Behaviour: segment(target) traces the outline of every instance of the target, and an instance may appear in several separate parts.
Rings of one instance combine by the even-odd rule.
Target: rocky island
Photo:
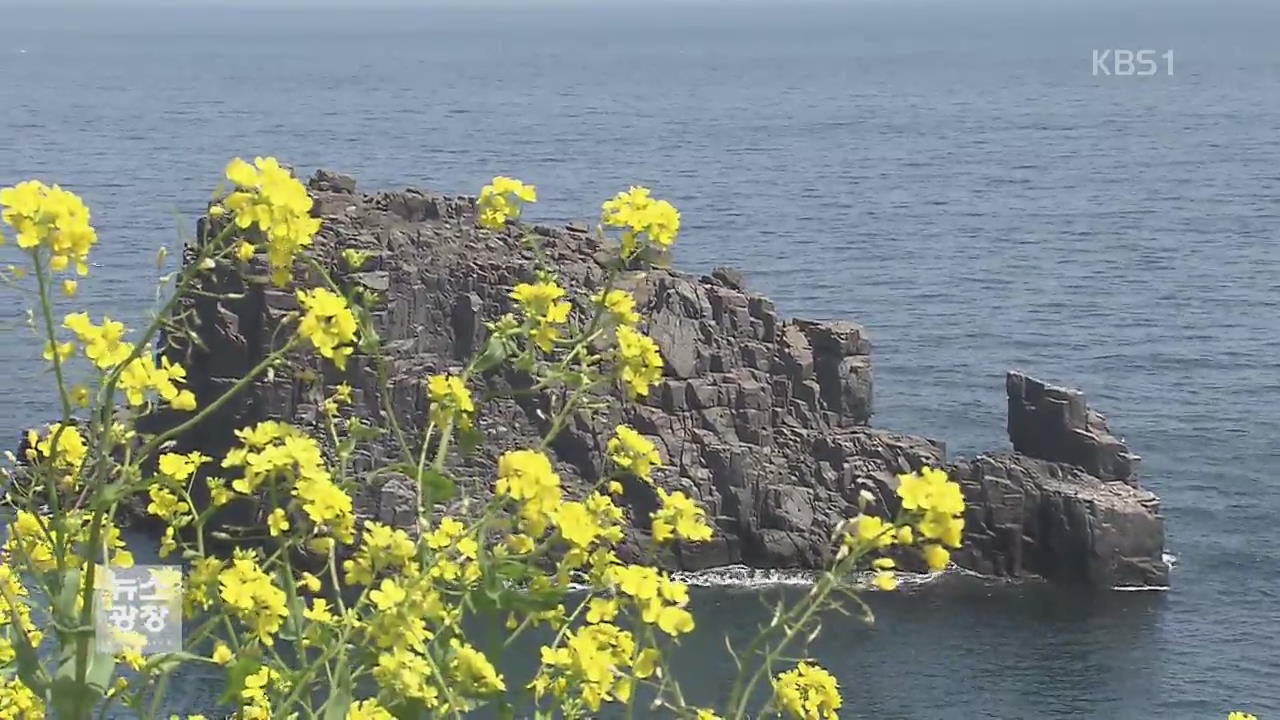
[[[870,340],[859,324],[780,318],[769,298],[748,291],[741,274],[725,267],[701,277],[660,268],[627,278],[665,362],[665,378],[643,402],[602,414],[578,416],[551,448],[569,494],[592,486],[604,471],[604,439],[620,421],[629,423],[657,443],[665,463],[654,475],[660,486],[682,489],[705,506],[717,529],[712,542],[675,548],[662,562],[685,570],[740,563],[758,567],[814,568],[825,563],[833,531],[871,495],[870,511],[894,513],[896,476],[927,464],[943,467],[962,484],[968,505],[964,547],[953,556],[960,565],[988,575],[1025,576],[1104,587],[1165,586],[1168,576],[1158,498],[1136,480],[1137,460],[1078,391],[1055,387],[1013,371],[1008,376],[1008,430],[1013,449],[949,463],[943,443],[871,427],[873,388]],[[376,317],[398,420],[407,428],[420,427],[427,410],[422,380],[431,373],[456,369],[483,345],[485,324],[508,310],[510,287],[533,276],[534,251],[524,236],[531,234],[570,292],[595,290],[602,275],[600,241],[582,223],[560,228],[511,224],[502,233],[476,227],[474,199],[413,190],[361,194],[348,176],[320,170],[308,184],[324,224],[311,251],[340,283],[381,297]],[[293,292],[249,282],[235,268],[221,268],[204,276],[206,295],[194,294],[187,301],[199,341],[181,348],[190,386],[203,403],[243,375],[272,348],[281,319],[297,307]],[[377,426],[387,423],[375,368],[357,353],[343,373],[314,366],[324,383],[280,373],[258,382],[181,440],[182,445],[217,457],[234,443],[233,429],[272,417],[308,426],[318,422],[324,388],[345,381],[356,390],[352,411]],[[547,425],[544,397],[488,397],[476,415],[483,442],[477,452],[448,468],[466,495],[490,492],[499,453],[536,442]],[[413,523],[417,486],[406,478],[384,474],[358,491],[357,506],[361,515],[399,524]],[[646,520],[658,501],[652,487],[636,482],[624,488],[634,537],[647,533]],[[375,468],[392,454],[376,444],[361,447],[362,463]],[[341,252],[351,247],[369,254],[362,267],[347,268]],[[506,380],[490,376],[481,382],[499,388]]]

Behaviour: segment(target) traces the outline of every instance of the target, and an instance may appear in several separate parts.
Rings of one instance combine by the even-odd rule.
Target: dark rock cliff
[[[780,319],[769,299],[746,290],[740,273],[722,268],[703,278],[658,268],[625,279],[666,362],[666,376],[644,404],[629,406],[608,416],[580,415],[553,445],[555,460],[570,492],[581,492],[603,472],[603,443],[618,422],[628,422],[658,443],[666,465],[654,475],[662,486],[683,488],[707,508],[719,531],[712,543],[678,548],[666,561],[688,570],[732,563],[769,567],[815,567],[825,562],[833,529],[856,512],[861,491],[869,491],[882,511],[896,510],[896,475],[929,464],[946,466],[962,484],[969,504],[965,546],[956,561],[980,572],[1109,585],[1158,585],[1167,582],[1158,500],[1133,479],[1134,459],[1078,394],[1011,373],[1009,430],[1016,450],[947,465],[941,444],[868,427],[872,412],[871,345],[863,328],[851,323]],[[362,287],[382,297],[376,317],[388,356],[387,375],[399,422],[411,431],[426,413],[423,382],[427,374],[458,368],[483,340],[484,322],[508,311],[510,286],[533,277],[533,253],[520,237],[529,229],[572,292],[595,289],[604,274],[596,259],[604,250],[584,226],[522,228],[493,233],[474,226],[474,200],[412,190],[361,195],[349,177],[321,171],[309,184],[324,225],[312,251],[344,287]],[[203,346],[183,350],[192,388],[207,402],[280,341],[279,322],[296,304],[292,293],[246,282],[236,271],[219,270],[207,275],[205,290],[244,294],[234,301],[198,296],[189,301]],[[353,411],[379,425],[387,425],[375,367],[357,354],[344,374],[299,357],[324,383],[280,373],[255,385],[183,441],[214,455],[232,444],[232,429],[270,416],[306,425],[315,422],[324,386],[346,381],[357,390]],[[542,397],[488,400],[479,410],[479,426],[486,440],[478,453],[450,468],[469,496],[490,491],[496,457],[503,451],[533,443],[547,424]],[[394,479],[361,489],[360,512],[390,522],[410,522],[416,496],[409,482]],[[646,518],[657,501],[652,489],[636,482],[625,489],[636,536],[647,531]],[[368,251],[371,259],[354,272],[339,257],[345,247]],[[361,467],[371,467],[391,456],[388,448],[364,447]]]

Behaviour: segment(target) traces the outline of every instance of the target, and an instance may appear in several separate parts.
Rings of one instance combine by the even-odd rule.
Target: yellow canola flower
[[[229,647],[222,643],[218,643],[211,656],[211,660],[218,665],[228,665],[234,658],[234,654]]]
[[[466,526],[454,517],[444,516],[437,524],[435,529],[426,535],[424,539],[428,547],[434,550],[446,549],[455,545],[460,537],[466,532]]]
[[[892,545],[898,539],[898,534],[891,525],[878,516],[868,515],[860,515],[854,518],[856,539],[860,543],[866,544],[874,548],[882,548]]]
[[[589,600],[586,621],[591,624],[606,622],[612,622],[619,612],[619,601],[615,598],[594,597]]]
[[[373,668],[372,675],[380,687],[397,695],[421,701],[428,709],[437,707],[440,703],[439,699],[440,691],[438,687],[430,683],[435,676],[432,665],[428,660],[406,648],[396,648],[378,655],[377,665]]]
[[[331,359],[339,369],[344,369],[356,338],[357,324],[352,311],[343,297],[325,288],[316,288],[312,290],[300,290],[296,295],[305,312],[298,328],[299,335],[307,340],[323,357]]]
[[[432,375],[428,380],[428,396],[431,402],[431,418],[438,426],[442,426],[451,418],[457,419],[463,427],[469,426],[475,407],[472,397],[462,378],[448,374]]]
[[[693,616],[686,608],[689,598],[687,585],[670,579],[666,574],[650,567],[634,565],[614,565],[605,572],[604,582],[616,591],[631,598],[640,608],[642,622],[654,625],[669,635],[675,636],[692,631],[695,625]]]
[[[635,640],[631,633],[610,623],[601,623],[583,626],[576,631],[566,633],[558,645],[541,647],[541,666],[531,685],[537,700],[549,694],[564,703],[573,699],[581,700],[593,713],[598,713],[603,703],[616,701],[625,702],[631,697],[632,683],[626,672],[635,654]]]
[[[324,598],[313,598],[311,606],[303,611],[304,618],[325,625],[332,625],[337,622],[337,618],[331,611],[328,601]]]
[[[875,570],[873,578],[873,584],[879,589],[885,591],[891,591],[896,589],[898,585],[896,577],[892,571],[895,567],[895,562],[890,558],[879,558],[873,561],[872,565]]]
[[[176,453],[166,453],[161,455],[158,461],[158,469],[164,475],[180,482],[187,480],[193,475],[200,465],[212,459],[197,451],[184,454]]]
[[[615,289],[605,293],[592,295],[592,301],[605,309],[611,319],[619,325],[634,325],[640,321],[640,317],[636,310],[636,301],[632,294],[623,290]]]
[[[964,500],[958,484],[950,481],[945,471],[925,466],[919,473],[902,474],[898,476],[899,486],[897,491],[904,509],[926,511],[931,510],[953,514],[963,513],[964,507]]]
[[[347,712],[346,716],[346,720],[394,720],[394,715],[373,698],[362,700],[352,703]]]
[[[499,459],[496,493],[502,497],[508,497],[520,503],[520,516],[527,530],[534,535],[540,535],[545,528],[548,520],[559,508],[562,496],[559,478],[546,455],[537,450],[517,450],[504,453]]]
[[[336,484],[326,472],[318,475],[300,477],[295,484],[293,493],[301,502],[302,510],[317,527],[331,532],[344,543],[350,543],[354,537],[354,509],[352,497]]]
[[[104,315],[101,325],[95,325],[86,313],[71,313],[64,316],[63,326],[72,331],[84,348],[84,354],[97,368],[105,370],[113,368],[125,361],[134,352],[134,344],[123,340],[126,329],[123,324]]]
[[[462,642],[455,638],[451,638],[450,645],[453,656],[450,663],[450,673],[462,692],[469,696],[485,696],[507,691],[506,684],[503,678],[484,654],[470,645]]]
[[[187,377],[185,368],[166,357],[161,357],[159,366],[150,353],[142,353],[130,359],[136,349],[134,344],[123,339],[127,328],[122,324],[104,316],[102,324],[94,324],[87,313],[70,313],[64,316],[63,326],[71,331],[82,345],[85,357],[101,370],[113,370],[121,365],[118,385],[131,406],[140,406],[146,403],[150,394],[154,393],[175,410],[192,411],[196,409],[196,398],[190,390],[181,388]],[[57,352],[64,353],[65,347],[60,347]]]
[[[220,597],[229,610],[247,626],[259,641],[267,645],[273,644],[273,636],[280,628],[288,612],[286,605],[286,593],[274,584],[272,577],[262,570],[252,553],[237,550],[231,566],[219,573]]]
[[[670,248],[675,242],[680,226],[680,214],[669,202],[652,198],[650,189],[633,185],[629,190],[619,193],[613,198],[603,203],[601,221],[604,226],[623,229],[621,240],[623,258],[631,258],[639,249],[642,238],[662,249]]]
[[[661,457],[655,445],[647,438],[628,425],[618,425],[615,429],[615,436],[607,442],[606,453],[615,464],[640,478],[651,482],[651,468],[661,465]]]
[[[152,485],[148,490],[148,495],[151,501],[147,508],[147,512],[170,523],[170,531],[175,525],[188,523],[189,518],[185,517],[190,510],[190,505],[176,496],[170,489],[160,485]],[[166,537],[172,535],[167,532]]]
[[[899,484],[897,491],[905,511],[922,514],[916,528],[925,539],[935,541],[947,547],[958,548],[962,542],[965,502],[959,483],[949,480],[946,471],[925,466],[919,473],[902,474],[898,476]]]
[[[277,537],[282,535],[289,530],[290,525],[286,511],[282,508],[275,508],[268,516],[267,522],[270,536]]]
[[[552,517],[563,538],[576,548],[584,550],[601,541],[611,544],[616,543],[622,539],[622,531],[619,524],[623,516],[621,509],[616,507],[609,497],[594,493],[584,502],[571,501],[563,503],[555,510]]]
[[[705,510],[682,492],[678,491],[668,493],[664,488],[657,488],[657,492],[662,503],[662,508],[652,514],[652,530],[655,541],[662,543],[677,539],[693,542],[704,542],[712,537],[713,531],[705,522]]]
[[[25,685],[19,677],[13,676],[0,681],[0,714],[7,720],[45,720],[45,706],[41,698]]]
[[[508,220],[516,220],[520,217],[524,204],[537,202],[536,186],[526,184],[512,177],[498,176],[482,188],[477,205],[477,222],[482,227],[493,230],[502,230]]]
[[[616,332],[618,373],[628,397],[647,396],[651,387],[661,379],[664,365],[657,345],[651,338],[628,326],[619,326]]]
[[[78,275],[88,275],[87,256],[97,241],[96,232],[90,223],[90,212],[80,197],[55,185],[50,187],[37,180],[30,180],[0,190],[0,219],[16,231],[16,242],[20,248],[34,252],[44,248],[49,254],[49,268],[60,273],[73,263]]]
[[[77,427],[55,423],[48,426],[43,436],[33,430],[29,430],[27,434],[28,448],[26,454],[28,459],[35,462],[52,460],[55,467],[73,472],[80,470],[88,451],[88,445]]]
[[[774,704],[789,717],[801,720],[838,720],[837,712],[842,704],[838,683],[832,675],[820,666],[802,661],[796,668],[778,675],[774,681]]]
[[[225,175],[236,187],[221,204],[232,213],[235,226],[244,230],[255,226],[265,238],[272,280],[276,285],[285,285],[290,277],[295,256],[311,244],[322,222],[310,215],[313,203],[305,187],[272,157],[257,157],[251,164],[238,157],[229,162]]]
[[[950,555],[948,551],[940,545],[933,543],[924,544],[923,551],[923,556],[930,571],[937,572],[945,569],[948,564],[950,559]]]
[[[404,530],[371,521],[364,524],[360,548],[354,557],[344,561],[345,581],[349,584],[371,585],[376,576],[384,570],[403,566],[415,555],[416,545]]]
[[[524,315],[533,325],[533,342],[544,352],[552,351],[555,343],[560,337],[560,327],[568,321],[572,307],[570,303],[562,300],[567,291],[554,282],[540,281],[535,283],[520,283],[513,288],[510,297],[519,304]]]

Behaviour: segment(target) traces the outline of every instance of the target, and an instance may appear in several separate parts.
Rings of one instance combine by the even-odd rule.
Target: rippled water
[[[0,10],[0,184],[35,175],[69,185],[91,202],[103,240],[95,273],[82,291],[103,309],[137,319],[149,302],[154,248],[188,227],[231,154],[274,153],[304,169],[335,167],[355,174],[366,188],[416,185],[467,193],[498,172],[539,184],[538,219],[588,217],[599,200],[631,182],[649,183],[682,209],[686,226],[677,261],[690,270],[735,263],[788,314],[862,321],[874,337],[878,425],[947,439],[954,453],[1004,447],[1002,374],[1010,366],[1083,387],[1145,460],[1146,483],[1162,495],[1176,567],[1169,593],[1085,593],[951,576],[873,601],[881,622],[872,630],[831,619],[818,654],[844,680],[850,715],[888,718],[1221,717],[1230,705],[1280,713],[1280,555],[1277,551],[1280,307],[1280,8],[1273,2],[954,2],[903,0],[830,5],[674,5],[632,10],[596,2],[573,9],[296,11],[234,9]],[[729,668],[722,637],[741,639],[761,617],[759,595],[798,590],[713,587],[698,591],[698,601],[715,608],[694,638],[687,671],[708,698]],[[50,416],[49,396],[26,344],[0,343],[0,438]],[[1090,53],[1104,48],[1175,50],[1174,76],[1094,78]],[[0,307],[5,337],[23,338],[19,304]]]

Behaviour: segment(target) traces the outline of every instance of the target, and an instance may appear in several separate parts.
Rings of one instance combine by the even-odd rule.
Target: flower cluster
[[[545,267],[510,292],[517,309],[491,325],[484,352],[459,371],[426,377],[427,417],[401,423],[395,394],[368,381],[389,376],[374,332],[360,338],[360,388],[379,401],[388,429],[339,414],[355,391],[307,362],[290,374],[298,393],[323,401],[313,436],[286,421],[267,420],[234,430],[237,443],[216,460],[184,448],[180,431],[139,427],[139,412],[114,412],[112,390],[121,389],[125,408],[163,401],[171,408],[195,410],[184,367],[128,341],[123,324],[74,312],[47,338],[46,357],[58,363],[82,354],[103,379],[96,395],[85,386],[69,387],[65,399],[92,412],[29,434],[22,471],[38,481],[61,480],[60,492],[17,508],[0,551],[0,671],[0,718],[41,718],[50,696],[44,657],[75,658],[66,635],[41,632],[35,606],[77,628],[77,589],[92,561],[125,568],[134,562],[112,517],[124,500],[165,524],[161,556],[180,550],[187,569],[182,605],[209,664],[221,667],[236,718],[319,717],[364,720],[512,712],[515,693],[532,689],[536,714],[586,718],[608,713],[605,703],[632,701],[639,685],[674,716],[718,720],[715,711],[686,706],[665,654],[695,629],[689,588],[662,568],[633,563],[636,547],[665,554],[671,542],[707,542],[714,531],[695,494],[656,487],[653,476],[663,459],[654,441],[622,423],[604,445],[609,471],[589,488],[563,484],[549,453],[561,431],[619,417],[607,400],[615,383],[630,400],[648,395],[664,373],[659,345],[641,331],[636,296],[617,288],[621,277],[671,246],[679,232],[680,213],[642,188],[632,188],[603,204],[602,226],[621,229],[621,261],[606,263],[602,290],[576,306],[593,315],[569,332],[573,301]],[[836,563],[793,608],[782,607],[748,656],[764,662],[731,699],[735,717],[743,717],[782,658],[805,655],[786,646],[807,636],[846,571],[872,552],[918,542],[931,566],[945,561],[963,533],[963,497],[942,472],[927,469],[899,480],[903,514],[894,524],[868,515],[853,520]],[[217,241],[200,245],[197,268],[206,271],[233,253],[244,263],[265,251],[274,283],[283,284],[320,227],[305,188],[272,158],[232,161],[225,172],[236,187],[209,211],[212,218],[225,217]],[[479,503],[475,488],[445,510],[426,491],[381,523],[384,505],[357,521],[353,491],[384,498],[376,479],[418,471],[419,483],[448,487],[480,466],[448,458],[451,442],[433,434],[459,432],[459,446],[469,445],[479,409],[466,383],[485,376],[519,381],[485,385],[493,394],[529,392],[547,428],[535,444],[500,455],[491,498]],[[4,216],[40,269],[45,247],[53,269],[82,265],[95,237],[81,202],[56,188],[25,184],[0,193]],[[317,264],[318,287],[298,290],[297,336],[273,348],[252,373],[267,373],[305,344],[343,370],[355,351],[363,309],[335,291],[324,264]],[[827,671],[804,662],[772,679],[771,711],[806,720],[830,720],[842,708],[838,684]],[[155,663],[131,645],[116,658],[139,676],[105,678],[106,700],[133,709],[161,698],[160,666],[195,658],[184,652]],[[480,194],[477,223],[500,230],[537,196],[534,187],[500,176]],[[545,631],[535,667],[520,676],[495,655],[523,633]],[[58,668],[76,717],[97,709],[104,687],[84,688],[68,666]],[[651,539],[633,529],[643,521],[622,483],[630,477],[653,488],[660,506],[650,514]],[[482,649],[474,640],[476,623],[505,616],[508,637]],[[144,333],[185,331],[181,304]],[[893,586],[893,559],[872,559],[879,587]],[[341,258],[352,271],[368,263],[368,253],[347,248]],[[50,637],[59,641],[58,653],[27,651]],[[210,553],[210,539],[233,546],[228,556]],[[515,373],[487,375],[507,358]],[[65,295],[78,292],[74,279],[62,278]],[[433,442],[437,450],[428,475],[424,463]],[[183,274],[180,293],[199,277]],[[206,413],[227,401],[210,398]]]
[[[603,622],[582,627],[575,632],[567,633],[563,642],[557,646],[541,648],[542,666],[531,684],[538,699],[549,693],[562,702],[573,700],[580,701],[594,713],[599,711],[603,703],[616,700],[625,702],[629,699],[633,688],[633,681],[627,671],[632,664],[636,643],[631,633],[612,624]]]
[[[661,379],[664,365],[657,344],[648,336],[628,326],[619,326],[617,330],[617,362],[619,377],[629,397],[647,396],[651,387]]]
[[[646,481],[651,482],[651,471],[653,467],[661,465],[661,457],[654,443],[628,425],[618,425],[615,429],[615,434],[607,443],[606,452],[609,458],[620,468]]]
[[[159,364],[150,353],[136,353],[136,345],[124,339],[125,329],[121,323],[104,316],[102,324],[94,324],[87,313],[69,313],[64,317],[63,326],[75,335],[83,350],[84,355],[96,368],[106,371],[119,369],[118,386],[124,393],[129,404],[136,407],[144,405],[153,393],[175,410],[194,411],[197,405],[195,396],[191,390],[180,387],[186,380],[186,369],[181,365],[173,362],[166,356],[161,357]],[[67,343],[56,350],[64,361],[75,348],[75,343]]]
[[[526,184],[516,179],[502,176],[493,177],[492,182],[481,189],[477,209],[478,214],[477,221],[484,228],[495,230],[503,229],[507,221],[519,219],[524,204],[537,202],[536,186]]]
[[[667,574],[652,567],[636,565],[613,565],[606,574],[605,579],[612,588],[639,607],[643,622],[655,625],[668,635],[675,636],[692,631],[694,627],[694,617],[685,609],[689,601],[688,589],[685,584],[672,580]]]
[[[958,484],[948,479],[946,471],[925,467],[918,473],[900,474],[897,492],[902,504],[903,516],[894,524],[874,515],[863,514],[851,519],[840,556],[879,550],[895,545],[909,546],[920,541],[920,553],[931,571],[943,570],[950,561],[949,548],[960,548],[964,524],[964,498]],[[881,557],[871,562],[874,570],[873,582],[880,590],[896,589],[897,581],[893,573],[896,564],[893,559]]]
[[[552,515],[559,507],[562,495],[559,476],[554,470],[546,455],[536,450],[517,450],[504,453],[499,459],[496,491],[499,497],[509,498],[519,503],[519,513],[523,530],[534,535],[541,535]]]
[[[88,275],[87,257],[97,238],[96,232],[90,223],[90,212],[79,196],[56,185],[51,187],[32,179],[0,190],[0,219],[16,231],[18,247],[33,252],[44,248],[49,254],[49,268],[56,272],[61,272],[73,264],[78,275]]]
[[[619,325],[633,326],[639,322],[640,317],[636,311],[636,301],[632,294],[623,290],[613,289],[605,293],[596,294],[592,296],[592,302],[602,307],[613,322]]]
[[[298,330],[299,335],[307,340],[323,357],[328,358],[340,369],[345,369],[347,360],[351,354],[356,337],[357,325],[355,318],[346,300],[341,296],[325,288],[316,288],[311,290],[298,290],[297,298],[304,311]]]
[[[624,259],[634,256],[640,248],[642,240],[647,239],[649,243],[668,250],[675,242],[680,226],[680,214],[668,201],[652,199],[650,189],[634,186],[627,191],[618,193],[615,197],[605,202],[602,207],[602,224],[608,227],[614,227],[623,229],[621,240],[621,251]]]
[[[836,720],[842,703],[837,680],[822,667],[803,661],[793,669],[779,674],[774,681],[774,704],[790,717],[800,720]]]
[[[310,522],[311,531],[315,534],[330,534],[346,544],[354,539],[354,513],[352,498],[335,483],[325,464],[321,449],[314,439],[295,427],[274,421],[265,421],[253,427],[235,431],[242,445],[228,451],[222,462],[223,468],[243,468],[243,476],[232,481],[231,488],[235,493],[247,496],[256,495],[264,485],[282,493],[286,491],[294,498],[289,508],[299,510]],[[215,492],[215,502],[229,497]]]
[[[526,320],[532,327],[532,340],[544,352],[552,351],[555,343],[560,337],[560,329],[568,320],[572,307],[570,303],[562,300],[566,291],[553,281],[541,281],[534,283],[523,283],[516,285],[510,297],[518,303]]]
[[[219,573],[220,597],[227,608],[231,610],[262,644],[271,645],[288,612],[286,604],[287,595],[260,566],[253,552],[237,549],[231,566]]]
[[[20,678],[14,676],[0,680],[0,715],[9,720],[42,720],[46,717],[44,703],[31,689],[26,686]]]
[[[38,646],[43,638],[43,633],[32,620],[32,612],[28,602],[29,592],[8,562],[11,558],[5,558],[6,562],[0,565],[0,665],[7,665],[15,659],[16,654],[11,638],[14,633],[23,633],[34,646]],[[16,617],[17,625],[13,625]]]
[[[5,558],[17,558],[40,572],[49,572],[60,567],[83,568],[92,532],[93,514],[80,510],[65,511],[57,515],[44,515],[21,509],[8,525],[9,537],[1,549]],[[134,566],[134,559],[117,527],[111,524],[103,524],[99,547],[93,551],[97,559],[109,554],[110,566],[125,568]],[[55,542],[58,536],[64,540],[63,548],[57,548]]]
[[[57,469],[66,473],[66,477],[73,478],[79,471],[88,452],[88,447],[83,436],[76,426],[54,423],[46,428],[43,437],[35,430],[28,430],[26,456],[27,460],[34,463],[49,461]]]
[[[439,426],[444,426],[449,420],[453,420],[461,427],[469,427],[475,410],[475,406],[470,393],[463,379],[455,375],[442,374],[431,376],[428,380],[428,396],[431,402],[430,419]]]
[[[950,556],[945,548],[957,548],[961,546],[964,523],[964,497],[958,484],[949,480],[944,470],[925,467],[920,472],[900,475],[897,492],[902,502],[902,508],[918,518],[916,526],[926,541],[923,551],[925,558],[931,569],[938,570],[945,566]]]
[[[345,581],[349,584],[370,585],[376,576],[386,571],[402,568],[414,555],[417,546],[404,530],[387,526],[376,522],[368,522],[364,524],[359,550],[354,557],[344,561]]]
[[[261,664],[256,670],[245,677],[239,695],[241,710],[236,716],[238,720],[269,720],[272,716],[271,707],[272,693],[287,693],[292,685],[275,669]]]
[[[233,159],[226,168],[226,178],[237,187],[221,203],[232,212],[235,225],[242,230],[256,226],[266,240],[272,280],[276,285],[285,285],[291,276],[294,259],[298,252],[310,246],[322,222],[310,215],[313,203],[305,187],[273,157],[256,157],[252,165],[238,157]]]
[[[705,511],[681,491],[670,492],[658,487],[657,492],[662,503],[662,508],[652,514],[652,529],[654,540],[660,543],[664,543],[677,539],[693,542],[703,542],[710,539],[713,533],[705,520]]]
[[[570,501],[562,503],[552,516],[553,520],[561,535],[575,550],[585,551],[602,542],[608,545],[614,545],[622,539],[622,530],[620,524],[623,517],[621,509],[616,506],[609,497],[596,493],[591,493],[584,502]]]
[[[325,399],[322,408],[327,416],[331,418],[337,416],[341,407],[345,405],[350,405],[353,400],[353,388],[348,384],[344,382],[337,385],[331,395]]]

